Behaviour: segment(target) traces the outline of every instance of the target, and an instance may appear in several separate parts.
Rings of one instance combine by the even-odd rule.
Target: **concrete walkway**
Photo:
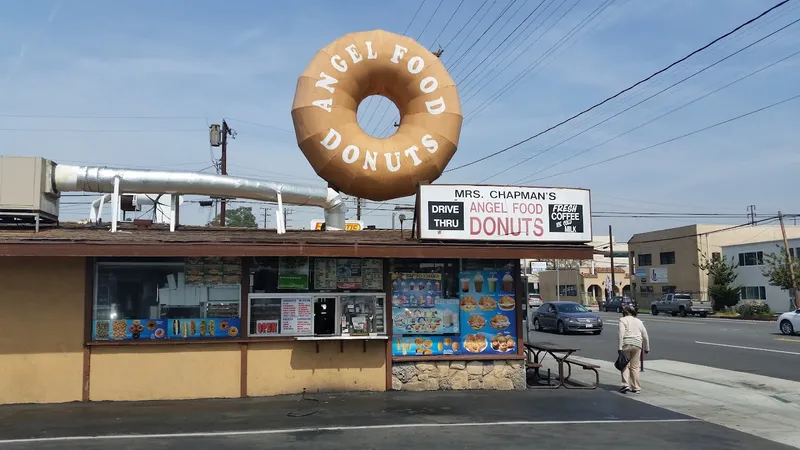
[[[642,380],[643,391],[638,394],[612,394],[617,396],[630,398],[640,402],[659,407],[776,442],[800,448],[800,428],[797,424],[800,416],[800,382],[792,381],[668,360],[646,360]],[[615,392],[620,387],[620,372],[613,366],[614,362],[577,357],[578,360],[600,365],[601,388]],[[593,380],[593,375],[578,368],[573,373],[572,379],[582,384]],[[544,362],[544,366],[551,369],[552,373],[557,373],[555,362],[548,357]]]

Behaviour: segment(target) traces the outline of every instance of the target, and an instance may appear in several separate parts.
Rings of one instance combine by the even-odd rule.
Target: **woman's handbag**
[[[618,352],[618,357],[615,363],[614,364],[617,369],[621,372],[625,370],[630,361],[627,355],[624,351],[620,350]]]

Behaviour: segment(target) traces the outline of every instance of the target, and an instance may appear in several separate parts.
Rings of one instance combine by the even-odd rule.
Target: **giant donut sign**
[[[463,118],[455,84],[438,57],[412,39],[381,30],[345,35],[319,51],[299,78],[292,108],[292,115],[298,145],[318,175],[346,194],[378,201],[393,199],[414,194],[419,182],[433,182],[439,177],[456,151]],[[362,130],[357,121],[358,105],[370,95],[381,95],[393,101],[400,111],[400,125],[395,134],[383,139],[371,136]]]

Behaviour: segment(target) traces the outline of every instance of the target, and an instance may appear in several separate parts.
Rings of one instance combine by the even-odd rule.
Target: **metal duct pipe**
[[[74,191],[108,193],[114,192],[115,179],[119,180],[119,193],[170,194],[203,195],[277,202],[280,194],[281,202],[301,206],[318,206],[325,210],[326,230],[344,230],[346,206],[340,194],[334,189],[236,177],[205,174],[193,172],[159,171],[65,165],[57,164],[53,172],[53,182],[56,190],[61,192]]]

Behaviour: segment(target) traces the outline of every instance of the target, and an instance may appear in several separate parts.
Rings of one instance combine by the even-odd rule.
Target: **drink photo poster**
[[[460,324],[463,354],[509,354],[517,351],[516,332],[516,316],[515,285],[514,277],[510,271],[481,270],[460,272]]]

